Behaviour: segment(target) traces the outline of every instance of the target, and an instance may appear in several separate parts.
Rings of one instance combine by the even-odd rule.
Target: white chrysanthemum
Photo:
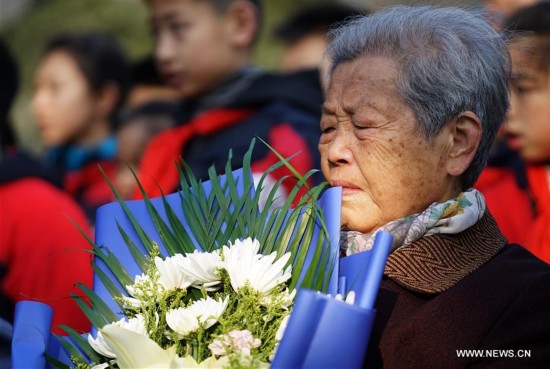
[[[124,328],[136,333],[146,336],[148,336],[145,324],[145,318],[141,315],[137,315],[133,318],[130,318],[127,322],[125,318],[124,318],[116,322],[106,325],[109,326],[113,325]],[[116,355],[114,354],[112,349],[106,341],[101,332],[99,330],[95,339],[88,333],[88,341],[92,348],[98,353],[104,356],[111,358],[116,358]]]
[[[237,291],[248,282],[251,287],[256,290],[264,293],[268,293],[276,286],[287,281],[291,276],[291,266],[284,270],[283,269],[292,254],[286,253],[275,262],[276,252],[269,255],[262,255],[258,253],[260,245],[258,240],[253,240],[249,237],[243,241],[238,240],[229,247],[223,245],[224,267],[228,273],[232,287]]]
[[[163,286],[166,290],[177,289],[185,289],[191,285],[194,281],[190,278],[188,274],[184,273],[184,258],[182,254],[177,254],[164,260],[159,257],[155,257],[155,264],[159,273],[159,284]]]
[[[166,314],[166,322],[171,329],[178,334],[178,338],[180,339],[189,334],[198,330],[199,326],[202,326],[206,329],[214,325],[225,310],[228,303],[228,299],[224,300],[215,300],[208,296],[207,298],[198,300],[188,307],[171,310]]]
[[[218,289],[221,282],[221,278],[216,270],[221,267],[221,257],[218,251],[210,252],[212,253],[195,251],[193,254],[187,254],[182,263],[183,273],[187,274],[189,280],[193,280],[192,286],[198,288],[204,286],[207,291],[213,291]]]

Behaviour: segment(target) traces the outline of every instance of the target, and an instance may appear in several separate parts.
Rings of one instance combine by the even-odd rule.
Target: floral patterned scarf
[[[434,203],[421,213],[411,215],[392,221],[370,233],[363,233],[356,231],[341,231],[340,246],[342,254],[349,255],[371,249],[374,242],[375,234],[381,230],[390,232],[394,236],[391,252],[411,244],[422,237],[437,234],[456,234],[472,226],[483,216],[486,206],[484,196],[477,189],[471,189],[462,193],[458,197],[443,203]]]

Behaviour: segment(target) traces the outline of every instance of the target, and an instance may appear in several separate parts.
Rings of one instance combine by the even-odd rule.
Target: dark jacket
[[[227,161],[229,150],[233,152],[233,168],[242,167],[242,159],[253,138],[258,137],[264,140],[286,157],[301,152],[290,161],[300,173],[304,174],[309,170],[321,166],[317,147],[320,132],[319,125],[321,111],[322,95],[316,70],[287,76],[263,73],[256,75],[245,88],[241,88],[230,97],[222,101],[218,99],[219,105],[200,109],[188,103],[184,107],[187,111],[188,121],[178,127],[161,133],[151,140],[144,154],[140,167],[140,180],[149,196],[159,195],[158,185],[167,193],[174,192],[179,184],[177,172],[173,163],[182,158],[190,167],[198,178],[206,179],[209,167],[214,164],[219,173]],[[252,170],[260,173],[279,160],[263,143],[257,143],[252,158]],[[273,175],[278,178],[291,173],[281,169]]]
[[[476,225],[459,234],[429,236],[395,252],[389,257],[376,305],[378,311],[367,355],[366,368],[501,368],[550,368],[550,267],[519,246],[507,244],[491,215],[487,213]],[[458,350],[481,350],[473,353],[479,357],[460,357]]]

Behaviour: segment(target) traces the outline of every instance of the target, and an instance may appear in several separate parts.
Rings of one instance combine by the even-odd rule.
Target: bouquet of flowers
[[[133,260],[112,253],[109,244],[99,245],[90,240],[94,248],[96,277],[94,290],[81,286],[89,301],[75,297],[93,325],[92,333],[84,337],[68,327],[64,327],[70,339],[58,338],[77,368],[196,367],[258,368],[268,366],[275,354],[293,306],[297,287],[326,292],[335,279],[333,273],[338,257],[337,248],[326,246],[330,243],[323,215],[317,201],[327,183],[312,188],[306,183],[313,171],[301,177],[284,157],[254,181],[249,168],[253,142],[243,161],[243,170],[237,174],[231,170],[231,154],[223,177],[211,169],[208,186],[201,182],[184,166],[180,171],[182,192],[157,199],[149,199],[143,191],[143,203],[156,232],[147,232],[127,203],[119,199],[119,205],[127,218],[116,220],[119,235]],[[265,186],[271,173],[285,165],[293,174],[295,185],[281,205],[275,207],[278,191],[286,177]],[[60,367],[68,366],[51,356],[50,362]]]
[[[211,168],[208,182],[198,181],[186,166],[180,171],[181,191],[154,199],[124,202],[116,193],[120,201],[98,208],[95,243],[90,239],[94,254],[94,289],[80,286],[87,298],[74,297],[93,325],[91,333],[83,335],[65,326],[68,337],[54,337],[50,333],[52,308],[39,302],[23,301],[17,304],[12,345],[12,364],[16,367],[46,367],[45,357],[51,366],[62,368],[188,368],[199,367],[297,369],[361,368],[375,315],[374,302],[392,241],[390,233],[378,232],[372,250],[339,259],[339,244],[341,193],[339,188],[328,189],[321,195],[326,183],[313,187],[306,185],[311,172],[301,177],[283,157],[261,176],[253,177],[249,168],[253,142],[243,161],[242,170],[231,171],[230,156],[223,176]],[[276,181],[270,180],[271,173],[283,166],[287,167],[296,183],[282,202],[276,197],[285,178]]]
[[[293,301],[295,290],[290,292],[286,283],[291,277],[291,266],[286,266],[290,256],[290,252],[277,259],[276,251],[269,255],[259,254],[259,241],[248,238],[233,243],[211,252],[195,252],[187,255],[177,254],[163,259],[155,254],[147,273],[136,276],[134,284],[126,287],[132,297],[119,297],[124,306],[127,317],[103,327],[95,338],[89,334],[88,342],[101,359],[117,359],[95,367],[108,367],[109,363],[116,363],[121,368],[140,368],[161,365],[168,367],[195,367],[201,364],[212,367],[260,367],[267,363],[274,353],[276,344],[281,338]]]

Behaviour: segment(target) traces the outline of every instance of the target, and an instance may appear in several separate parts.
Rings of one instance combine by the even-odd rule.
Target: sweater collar
[[[436,234],[422,238],[414,242],[409,246],[397,250],[390,255],[387,261],[384,274],[406,289],[423,294],[437,294],[447,290],[489,261],[505,246],[507,242],[490,213],[486,211],[483,217],[471,227],[457,234]]]

